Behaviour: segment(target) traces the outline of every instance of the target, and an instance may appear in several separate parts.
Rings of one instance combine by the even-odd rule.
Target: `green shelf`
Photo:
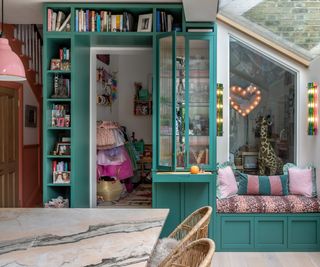
[[[71,130],[71,127],[49,127],[46,129],[51,130]]]
[[[48,183],[47,186],[54,187],[71,187],[71,186],[70,182],[69,184],[65,183],[67,184],[52,183]]]
[[[48,98],[47,101],[50,102],[71,102],[71,98]]]
[[[47,73],[50,74],[71,74],[71,73],[70,69],[69,71],[63,70],[47,70]]]
[[[47,158],[52,159],[70,159],[71,157],[71,155],[47,155]]]

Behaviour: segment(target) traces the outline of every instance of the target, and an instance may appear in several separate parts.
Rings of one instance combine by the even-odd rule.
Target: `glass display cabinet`
[[[213,170],[215,159],[214,150],[215,115],[214,110],[215,94],[214,67],[213,56],[213,34],[199,35],[191,34],[177,35],[172,33],[162,35],[158,37],[158,83],[157,144],[158,150],[157,171],[185,171],[190,169],[191,165],[198,165],[205,170]]]
[[[154,143],[156,147],[156,159],[153,165],[153,208],[170,208],[170,213],[163,231],[163,235],[168,234],[180,221],[197,208],[207,205],[214,206],[214,195],[213,190],[215,181],[216,151],[216,96],[215,33],[191,33],[187,32],[183,34],[174,33],[158,34],[157,39],[157,78],[156,103],[153,118],[156,122],[154,126]],[[194,175],[189,172],[192,165],[198,165],[204,172]]]

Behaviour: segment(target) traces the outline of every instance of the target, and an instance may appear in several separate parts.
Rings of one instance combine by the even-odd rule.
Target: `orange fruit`
[[[192,165],[190,169],[191,174],[198,174],[200,172],[200,168],[196,165]]]

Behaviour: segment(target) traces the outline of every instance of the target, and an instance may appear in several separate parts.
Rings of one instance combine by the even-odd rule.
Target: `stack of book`
[[[59,74],[55,74],[54,77],[54,92],[52,96],[50,97],[55,98],[68,98],[71,96],[70,93],[70,79],[66,78]]]
[[[170,14],[166,14],[166,12],[162,11],[157,11],[156,14],[156,31],[159,32],[171,32],[173,29],[172,24],[173,26],[173,16]]]
[[[133,31],[134,22],[132,14],[127,12],[123,12],[123,14],[112,15],[111,11],[105,11],[85,10],[79,9],[81,10],[76,10],[75,27],[75,32],[124,32]]]
[[[48,27],[47,31],[70,31],[70,22],[71,14],[70,12],[68,16],[62,11],[58,11],[58,12],[51,10],[53,9],[48,8],[47,13],[47,25]]]

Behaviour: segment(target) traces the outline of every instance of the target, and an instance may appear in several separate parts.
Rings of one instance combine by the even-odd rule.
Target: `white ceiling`
[[[159,2],[168,3],[181,3],[181,0],[92,0],[88,1],[74,0],[60,1],[48,0],[42,1],[44,0],[4,0],[4,22],[11,24],[42,24],[42,4],[46,2],[65,2],[69,3],[74,2],[80,3],[78,2],[89,3],[99,2],[118,3],[124,2],[127,3],[161,3]]]

